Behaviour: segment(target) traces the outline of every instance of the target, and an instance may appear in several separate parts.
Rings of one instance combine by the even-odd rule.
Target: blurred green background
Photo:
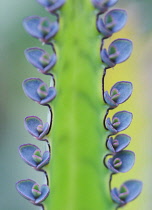
[[[46,121],[47,115],[47,109],[26,98],[22,90],[22,81],[29,77],[40,77],[46,81],[48,78],[41,75],[26,61],[23,52],[26,48],[36,46],[41,47],[41,44],[35,39],[29,36],[24,30],[22,26],[22,19],[27,16],[32,15],[49,16],[47,12],[34,0],[13,0],[9,2],[0,0],[0,30],[1,34],[0,53],[1,74],[0,81],[0,95],[1,93],[0,108],[1,124],[0,128],[1,132],[0,151],[1,162],[0,179],[0,209],[5,210],[34,210],[38,209],[20,196],[15,188],[15,184],[18,180],[30,178],[42,183],[44,178],[42,172],[36,172],[22,161],[18,153],[18,146],[25,143],[32,143],[44,147],[42,143],[32,138],[24,129],[23,119],[29,115],[35,115]],[[134,93],[130,100],[120,107],[120,110],[126,109],[134,113],[134,120],[131,127],[125,132],[133,137],[129,148],[136,152],[136,163],[133,169],[125,175],[117,175],[114,179],[113,186],[118,186],[127,179],[139,179],[144,182],[144,186],[142,194],[138,199],[123,209],[128,210],[133,210],[137,209],[144,210],[151,210],[152,183],[151,178],[152,166],[151,162],[152,156],[151,147],[152,149],[151,130],[152,125],[151,118],[152,113],[151,108],[152,71],[151,68],[152,26],[152,12],[151,14],[152,0],[147,0],[143,1],[137,0],[121,0],[115,7],[120,8],[127,9],[129,15],[127,24],[125,29],[109,40],[110,42],[115,38],[129,38],[133,40],[134,44],[134,49],[133,56],[126,63],[122,64],[118,67],[118,71],[109,70],[106,80],[106,89],[109,89],[113,83],[119,80],[128,80],[134,82]]]

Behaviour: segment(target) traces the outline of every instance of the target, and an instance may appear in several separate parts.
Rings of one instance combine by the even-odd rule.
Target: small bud
[[[119,143],[117,139],[113,139],[113,140],[112,144],[114,148],[117,148],[119,145]]]
[[[40,133],[44,132],[43,131],[43,124],[42,126],[41,124],[37,126],[37,131]]]
[[[39,60],[43,66],[44,67],[46,67],[50,62],[50,55],[47,53],[46,53],[42,54],[42,55],[39,59]]]
[[[39,164],[41,161],[42,163],[42,158],[41,151],[39,150],[35,150],[35,151],[32,156],[32,158],[33,158],[35,162]]]
[[[110,170],[114,173],[125,173],[129,171],[133,166],[135,161],[135,154],[131,151],[127,150],[123,150],[123,151],[118,152],[114,154],[112,158],[109,158],[106,164],[109,169]]]
[[[122,160],[121,162],[120,158],[116,158],[115,160],[114,158],[113,164],[115,168],[119,168],[122,164]]]
[[[48,88],[46,84],[44,83],[43,83],[38,87],[37,92],[41,99],[44,99],[48,94]]]
[[[42,35],[47,35],[50,31],[51,25],[50,21],[46,18],[44,17],[43,19],[42,17],[38,26],[38,29],[44,34]]]
[[[123,184],[120,188],[119,193],[119,198],[123,200],[128,196],[129,192],[126,186],[124,185]]]
[[[41,195],[41,193],[40,186],[36,183],[35,183],[32,188],[32,193],[36,199],[37,198]]]
[[[122,206],[133,200],[137,197],[138,197],[142,190],[142,182],[137,180],[130,180],[125,182],[124,182],[122,186],[121,185],[120,190],[116,188],[112,189],[111,192],[112,199],[121,206]]]
[[[113,127],[116,128],[120,125],[120,121],[119,118],[115,117],[112,119],[112,121]]]

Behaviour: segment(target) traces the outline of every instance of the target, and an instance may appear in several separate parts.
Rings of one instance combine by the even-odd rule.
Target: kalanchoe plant
[[[42,202],[43,202],[48,195],[49,193],[49,187],[47,185],[43,185],[40,187],[35,181],[28,179],[26,180],[22,180],[16,183],[16,187],[19,193],[25,198],[29,200],[31,200],[29,201],[35,205],[37,205]]]
[[[111,185],[113,174],[124,173],[128,171],[133,167],[135,160],[135,154],[131,151],[125,150],[132,138],[125,134],[117,134],[127,128],[131,123],[133,117],[132,113],[125,111],[120,111],[114,114],[111,121],[108,115],[109,111],[124,103],[132,95],[132,83],[127,81],[120,81],[113,85],[109,93],[104,90],[105,77],[108,69],[128,59],[131,54],[133,46],[131,41],[127,39],[117,39],[112,42],[107,50],[103,48],[105,38],[106,39],[123,28],[127,20],[127,15],[126,11],[119,9],[112,10],[103,15],[108,9],[116,4],[118,0],[79,0],[73,1],[67,0],[37,0],[47,11],[57,19],[53,22],[45,17],[31,16],[24,19],[23,26],[28,33],[39,40],[44,44],[51,46],[52,50],[52,55],[42,49],[37,47],[25,49],[25,55],[28,61],[44,75],[50,75],[53,80],[53,85],[50,87],[39,78],[32,78],[26,79],[23,83],[23,90],[27,96],[41,105],[49,107],[49,116],[48,121],[44,124],[41,119],[35,116],[29,116],[25,118],[25,127],[30,134],[37,139],[48,143],[48,149],[42,154],[40,149],[35,145],[31,144],[24,144],[19,147],[19,152],[22,159],[29,165],[38,171],[44,172],[48,184],[40,186],[34,181],[29,179],[19,181],[16,185],[17,189],[22,196],[31,201],[32,204],[38,205],[47,210],[73,210],[116,209],[131,201],[140,194],[142,186],[141,182],[137,180],[129,180],[122,185],[119,190],[117,188],[111,189]],[[101,36],[102,40],[98,40],[96,33],[97,29]],[[101,116],[104,116],[103,125],[101,125]],[[109,183],[105,181],[109,174],[110,171]],[[105,138],[108,133],[106,142],[100,141]],[[56,47],[54,43],[58,44],[58,51],[56,52]],[[101,157],[106,154],[102,164]],[[102,76],[102,85],[99,83]],[[109,194],[107,194],[107,188],[109,188]],[[95,9],[95,14],[91,11]],[[101,70],[98,68],[101,64]],[[58,10],[62,10],[61,14]],[[59,20],[63,17],[63,21]]]
[[[27,164],[31,166],[37,170],[41,170],[41,168],[48,164],[50,159],[50,152],[48,151],[46,151],[42,154],[40,149],[36,146],[31,144],[24,144],[19,147],[19,152],[21,157]]]
[[[37,78],[28,78],[30,79],[26,79],[23,83],[23,88],[26,95],[33,100],[42,105],[46,105],[47,104],[54,99],[56,95],[56,91],[54,87],[48,87],[41,79]]]
[[[108,91],[105,91],[104,96],[106,102],[109,106],[110,108],[114,108],[118,106],[120,104],[124,102],[131,96],[132,92],[132,83],[124,81],[120,81],[122,82],[118,82],[111,88],[110,92],[110,96],[108,93]]]
[[[134,153],[130,151],[125,150],[123,151],[117,152],[114,156],[107,161],[107,167],[114,173],[120,173],[118,172],[124,173],[130,170],[133,166],[135,161],[135,157]]]
[[[130,124],[132,120],[132,113],[125,111],[122,111],[118,112],[115,114],[114,115],[112,118],[112,122],[111,123],[110,118],[107,118],[105,124],[107,129],[113,134],[115,134],[126,129]]]
[[[50,56],[47,52],[40,48],[34,47],[36,48],[29,48],[25,50],[25,55],[27,59],[32,65],[38,69],[38,71],[39,71],[44,74],[48,74],[48,73],[55,64],[56,62],[56,54],[54,53]]]
[[[46,10],[51,13],[59,9],[61,9],[59,8],[63,6],[63,4],[67,1],[65,0],[37,0],[38,4],[39,3],[44,7],[45,7]]]
[[[39,140],[43,140],[44,138],[48,133],[49,132],[50,126],[47,121],[43,126],[43,123],[41,119],[35,116],[29,116],[27,117],[26,117],[24,122],[25,126],[25,127],[29,133],[37,139]]]
[[[137,180],[129,180],[122,184],[119,190],[116,188],[112,189],[111,192],[112,199],[117,203],[118,203],[120,207],[123,206],[129,202],[133,200],[141,193],[142,189],[142,182]]]
[[[99,15],[97,19],[97,28],[100,33],[105,37],[103,38],[107,38],[113,35],[113,33],[117,32],[123,28],[126,23],[127,19],[127,14],[125,10],[115,9],[113,10],[112,10],[105,15],[104,20],[103,19],[102,15]]]
[[[58,31],[58,25],[57,21],[53,22],[49,22],[51,21],[47,18],[45,17],[34,16],[30,16],[30,17],[25,18],[23,22],[24,27],[27,32],[32,36],[36,38],[45,43],[47,43],[51,38],[55,36],[55,35]]]
[[[125,134],[120,134],[118,135],[114,138],[110,136],[108,139],[107,143],[107,147],[112,153],[116,153],[119,152],[124,149],[128,146],[131,140],[131,137]]]
[[[109,8],[110,7],[114,6],[117,2],[119,0],[92,0],[92,2],[96,9],[97,9],[102,13],[106,12]]]
[[[104,63],[109,67],[114,67],[115,65],[123,62],[129,58],[131,54],[132,50],[132,42],[130,40],[126,39],[118,39],[114,41],[110,44],[110,45],[108,49],[108,52],[106,49],[102,49],[101,52],[101,58]]]

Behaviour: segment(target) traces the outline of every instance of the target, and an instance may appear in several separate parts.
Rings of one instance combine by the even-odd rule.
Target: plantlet
[[[25,118],[25,127],[32,136],[39,140],[47,142],[49,149],[42,154],[40,149],[36,146],[31,144],[27,144],[19,146],[19,153],[24,161],[38,171],[44,172],[47,180],[47,185],[39,186],[35,181],[27,179],[19,181],[16,185],[17,189],[21,195],[29,200],[34,204],[40,206],[44,209],[53,210],[71,210],[116,209],[125,205],[134,199],[140,194],[142,187],[142,183],[137,180],[130,180],[123,183],[120,189],[111,189],[111,183],[113,174],[128,172],[133,167],[135,160],[135,155],[132,151],[124,150],[130,142],[131,138],[125,134],[117,134],[126,129],[131,123],[133,115],[127,111],[122,111],[115,113],[111,119],[107,117],[110,110],[115,108],[123,103],[131,96],[132,90],[132,83],[127,81],[122,81],[115,83],[108,94],[104,87],[104,80],[108,69],[126,60],[130,57],[133,46],[131,41],[127,39],[118,39],[113,41],[109,46],[108,50],[103,48],[104,44],[104,40],[111,36],[123,28],[127,20],[127,16],[126,11],[119,9],[114,9],[104,14],[108,9],[117,3],[117,0],[92,0],[92,2],[87,0],[68,1],[60,0],[36,0],[57,20],[51,21],[46,17],[31,16],[24,19],[23,24],[26,31],[31,35],[52,48],[52,54],[50,55],[42,49],[36,47],[25,50],[25,55],[27,59],[39,72],[51,77],[53,85],[50,87],[38,78],[32,78],[26,79],[23,83],[23,90],[27,96],[41,105],[48,107],[51,114],[51,119],[44,124],[38,116],[29,116]],[[100,40],[97,36],[97,30],[100,35]],[[96,14],[96,25],[95,22],[95,12]],[[59,48],[57,51],[56,42]]]

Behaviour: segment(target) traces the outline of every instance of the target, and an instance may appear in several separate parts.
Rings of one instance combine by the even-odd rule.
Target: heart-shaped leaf
[[[37,139],[39,140],[43,140],[43,137],[48,134],[49,128],[49,124],[47,123],[46,122],[43,126],[43,123],[41,119],[35,116],[29,116],[25,118],[24,123],[25,127],[29,133]]]
[[[110,94],[110,96],[107,91],[104,94],[104,98],[106,102],[110,107],[110,108],[114,108],[118,106],[118,105],[123,103],[124,102],[131,96],[133,87],[131,82],[123,81],[119,81],[121,82],[117,82],[111,89]]]
[[[44,166],[48,164],[50,159],[50,153],[47,151],[46,150],[42,156],[41,154],[41,150],[36,146],[32,144],[24,144],[19,147],[19,152],[22,159],[29,165],[33,167],[37,170],[39,170]]]
[[[49,19],[45,17],[33,16],[29,16],[23,20],[23,25],[26,31],[32,36],[38,39],[43,42],[47,43],[51,38],[53,38],[58,31],[59,26],[58,25],[57,21],[51,23]]]
[[[55,97],[56,95],[56,91],[54,87],[52,87],[46,88],[47,86],[41,79],[37,78],[29,78],[25,80],[24,80],[22,85],[23,87],[23,89],[26,95],[33,100],[42,105],[45,105],[52,101]],[[40,90],[43,90],[45,88],[46,96],[45,97],[43,96],[42,95]]]
[[[42,185],[40,188],[39,186],[35,181],[28,179],[26,180],[20,180],[20,181],[16,183],[16,188],[19,193],[25,198],[26,198],[26,199],[31,201],[31,203],[35,204],[35,205],[40,203],[45,200],[49,193],[49,187],[46,185]],[[39,188],[39,191],[38,189],[36,194],[36,191],[37,187]]]
[[[132,151],[126,150],[122,150],[124,151],[121,151],[117,153],[111,158],[109,158],[106,164],[109,169],[114,173],[120,173],[118,172],[124,173],[128,171],[133,167],[135,160],[135,155]]]
[[[48,53],[42,49],[36,47],[34,48],[29,48],[25,50],[25,55],[29,63],[30,63],[35,67],[39,70],[37,71],[39,71],[44,74],[48,74],[47,73],[56,63],[56,56],[54,52],[51,56]]]
[[[118,39],[114,41],[109,45],[108,51],[105,49],[101,50],[101,58],[104,63],[107,64],[108,67],[114,67],[115,65],[123,62],[129,58],[131,54],[133,47],[133,45],[131,41],[127,39]]]
[[[105,38],[107,38],[111,36],[112,34],[117,32],[123,28],[126,23],[127,19],[127,14],[125,10],[117,9],[113,9],[115,10],[112,10],[106,14],[104,20],[103,19],[101,15],[99,17],[98,15],[97,22],[97,28],[100,33],[102,33]]]
[[[129,202],[133,200],[141,193],[142,189],[142,182],[138,180],[130,180],[125,182],[121,185],[121,186],[119,190],[116,188],[112,189],[111,192],[112,199],[121,206],[122,205],[124,205]]]
[[[107,129],[113,134],[115,134],[126,129],[130,124],[132,120],[133,116],[132,113],[125,111],[122,111],[118,112],[115,114],[114,115],[112,118],[112,123],[108,117],[105,123]]]
[[[45,9],[51,13],[61,8],[66,1],[67,0],[37,0],[37,2],[41,4]]]
[[[117,135],[114,139],[113,137],[109,137],[108,141],[107,142],[107,146],[110,151],[114,153],[119,152],[124,149],[128,146],[131,140],[131,137],[125,134],[121,134]]]
[[[110,7],[114,6],[117,2],[119,0],[92,0],[92,3],[96,9],[97,9],[102,13],[103,13],[109,9],[109,7]]]

